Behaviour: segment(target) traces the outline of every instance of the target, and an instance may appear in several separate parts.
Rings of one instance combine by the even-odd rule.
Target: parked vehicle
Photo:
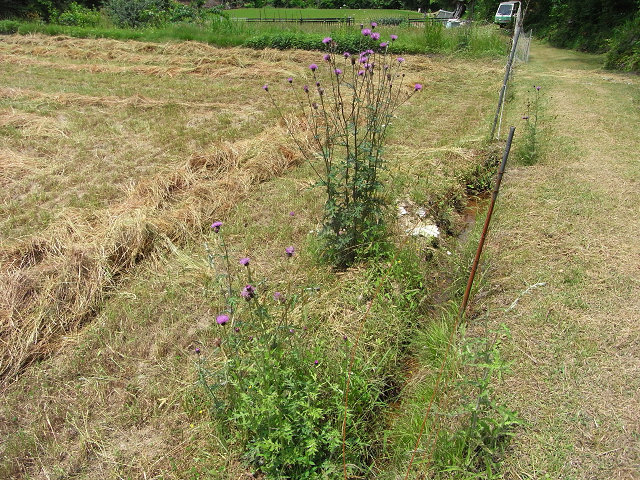
[[[495,15],[494,22],[501,26],[511,26],[515,21],[519,10],[521,6],[521,1],[508,1],[500,3],[497,10]]]

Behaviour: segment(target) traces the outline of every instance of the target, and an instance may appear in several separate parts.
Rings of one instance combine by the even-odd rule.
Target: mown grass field
[[[603,71],[601,57],[534,44],[531,60],[516,76],[513,101],[507,118],[522,129],[527,104],[534,96],[534,85],[541,86],[541,146],[539,163],[529,167],[515,164],[505,177],[502,208],[498,212],[489,251],[492,260],[488,278],[491,290],[482,304],[491,327],[505,323],[514,337],[503,345],[505,358],[514,363],[500,396],[520,412],[525,424],[514,440],[504,473],[515,478],[640,478],[640,436],[639,329],[638,325],[640,256],[637,238],[640,170],[637,153],[640,142],[640,83],[637,76]]]
[[[292,125],[302,141],[307,135],[298,117],[287,108],[282,121],[260,87],[267,82],[285,106],[293,101],[285,88],[287,77],[306,78],[309,63],[320,60],[317,52],[221,49],[196,43],[158,44],[29,35],[2,37],[0,84],[0,318],[2,396],[0,401],[1,475],[7,478],[235,478],[249,472],[236,445],[221,441],[196,383],[193,348],[200,345],[208,356],[217,334],[213,322],[220,299],[211,298],[204,287],[209,276],[205,248],[212,220],[223,220],[237,256],[250,255],[257,271],[274,283],[289,281],[322,287],[308,308],[326,335],[353,335],[362,319],[376,266],[364,265],[338,273],[314,260],[312,235],[322,216],[323,195],[311,186],[317,179],[286,131]],[[467,188],[494,154],[484,141],[502,71],[502,61],[406,56],[407,90],[417,81],[425,88],[399,111],[386,151],[391,165],[386,180],[393,201],[424,207],[444,231],[459,232]],[[440,268],[454,268],[456,256],[446,253],[455,244],[444,238],[439,249],[415,243],[417,259],[433,255]],[[422,260],[425,286],[418,300],[426,313],[441,281],[430,263]],[[386,451],[375,466],[381,477],[405,466],[407,451]],[[389,329],[397,316],[392,305],[380,302],[371,329]],[[290,243],[298,248],[296,271],[286,273],[275,257]],[[434,370],[432,364],[404,369],[409,392]],[[394,430],[397,445],[409,445],[417,432]],[[397,242],[406,242],[399,228],[392,226]],[[391,418],[402,418],[404,409],[396,405]]]

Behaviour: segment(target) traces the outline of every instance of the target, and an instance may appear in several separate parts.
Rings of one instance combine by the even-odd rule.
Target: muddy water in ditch
[[[474,228],[478,218],[478,214],[482,216],[488,205],[491,197],[491,192],[484,192],[477,195],[468,197],[467,203],[464,210],[461,215],[461,228],[458,237],[458,242],[462,245],[466,244],[469,239],[469,237]]]

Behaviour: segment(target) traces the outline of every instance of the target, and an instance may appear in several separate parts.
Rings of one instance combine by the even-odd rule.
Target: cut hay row
[[[11,248],[0,251],[0,377],[5,384],[16,377],[25,366],[55,351],[62,337],[95,316],[105,298],[112,292],[123,274],[169,242],[180,244],[204,228],[214,218],[220,218],[245,196],[252,186],[274,177],[299,164],[303,155],[289,138],[286,126],[278,125],[249,140],[220,144],[213,152],[194,156],[172,174],[159,176],[137,185],[124,202],[83,217],[78,215],[76,210],[65,210],[59,219],[42,233]],[[306,133],[302,133],[299,141],[307,141]]]
[[[68,93],[48,93],[30,89],[20,88],[0,88],[0,99],[25,100],[31,101],[35,99],[44,100],[66,106],[97,106],[120,107],[126,108],[131,106],[148,107],[178,106],[187,108],[191,110],[229,109],[229,102],[195,102],[152,99],[138,94],[130,97],[114,96],[96,96]],[[9,118],[10,114],[4,115],[5,112],[0,112],[0,126],[21,124],[21,119]],[[251,106],[235,105],[234,112],[245,110],[253,112]],[[45,120],[51,122],[50,118],[39,117],[38,122]],[[10,112],[12,117],[16,112]],[[32,115],[32,119],[38,116]]]
[[[66,64],[58,62],[46,61],[33,58],[29,56],[7,55],[0,55],[0,63],[11,64],[23,66],[36,66],[48,68],[55,68],[59,70],[88,72],[91,73],[99,73],[120,74],[125,73],[151,76],[166,77],[174,77],[180,75],[199,75],[214,78],[222,77],[239,78],[245,78],[245,74],[238,75],[238,66],[233,67],[221,68],[215,65],[205,64],[198,66],[186,68],[182,67],[146,66],[120,66],[99,64],[71,63]]]
[[[25,65],[41,64],[46,65],[53,64],[57,67],[80,68],[89,71],[117,73],[127,71],[144,74],[173,76],[182,74],[211,75],[219,70],[230,71],[234,69],[260,71],[272,70],[278,63],[291,60],[305,64],[317,53],[300,51],[288,52],[267,49],[258,51],[241,48],[222,49],[195,42],[157,45],[139,42],[101,41],[99,44],[92,40],[80,40],[67,37],[59,37],[57,42],[46,41],[49,37],[36,35],[32,37],[9,36],[6,41],[0,44],[0,59],[4,62]],[[87,63],[77,63],[78,59]]]

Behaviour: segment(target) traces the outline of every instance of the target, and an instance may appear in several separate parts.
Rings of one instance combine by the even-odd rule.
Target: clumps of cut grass
[[[209,155],[194,157],[173,174],[161,175],[137,185],[126,200],[88,218],[81,217],[73,210],[66,211],[41,234],[0,251],[0,336],[7,345],[0,356],[0,378],[5,382],[11,381],[26,365],[51,353],[62,335],[73,331],[96,314],[103,302],[115,288],[122,274],[167,245],[167,241],[181,244],[203,229],[205,218],[225,213],[256,184],[277,176],[300,163],[302,154],[290,143],[284,126],[278,125],[257,137],[232,144],[223,144]],[[303,128],[298,130],[298,143],[302,145],[307,141],[307,132]],[[283,123],[300,121],[287,117]]]

